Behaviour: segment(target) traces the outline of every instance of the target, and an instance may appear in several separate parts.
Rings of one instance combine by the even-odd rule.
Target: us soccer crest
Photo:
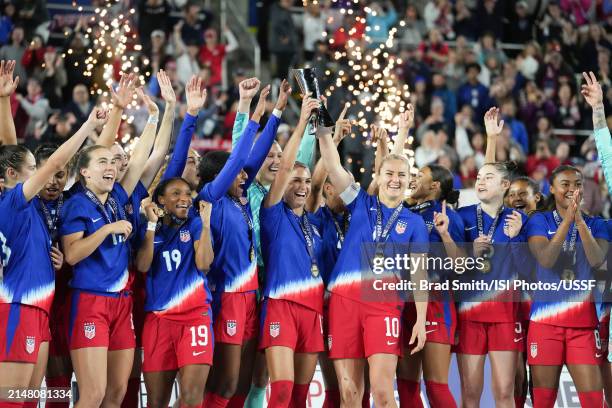
[[[236,320],[228,320],[226,323],[226,331],[229,336],[233,336],[236,334],[237,324]]]
[[[530,354],[532,358],[534,358],[536,357],[538,352],[538,348],[537,343],[531,343],[530,346]]]
[[[396,225],[395,230],[398,234],[402,234],[405,232],[407,224],[403,221],[401,220],[399,221],[398,221]]]
[[[95,337],[96,330],[95,325],[94,323],[85,323],[84,326],[84,334],[86,338],[91,340],[92,339]]]
[[[35,350],[35,337],[27,336],[25,342],[26,350],[28,354],[32,354]]]
[[[180,233],[180,241],[183,242],[189,242],[191,238],[190,233],[188,230],[181,230]]]
[[[275,338],[278,337],[278,336],[280,332],[280,322],[273,322],[271,323],[270,324],[270,333],[271,337]]]

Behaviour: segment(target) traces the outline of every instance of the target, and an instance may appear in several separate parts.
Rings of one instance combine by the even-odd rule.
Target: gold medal
[[[575,274],[573,270],[571,269],[564,269],[562,273],[561,274],[561,278],[562,280],[571,281],[575,279]]]
[[[319,276],[319,269],[317,265],[313,263],[311,266],[311,273],[314,278],[315,276],[315,278]]]
[[[249,254],[249,258],[250,262],[253,262],[255,258],[255,251],[253,247],[251,246]]]
[[[487,274],[485,273],[489,273],[491,270],[491,263],[488,259],[484,259],[482,263],[482,267],[480,269],[481,272]]]

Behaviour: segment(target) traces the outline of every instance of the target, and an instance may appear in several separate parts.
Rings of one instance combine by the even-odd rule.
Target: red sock
[[[123,400],[120,408],[138,408],[140,404],[139,403],[140,378],[130,378],[128,381],[127,389]]]
[[[48,388],[71,388],[71,376],[59,376],[57,377],[46,377],[46,383]],[[69,399],[65,402],[55,402],[47,401],[45,404],[45,408],[69,408],[70,404]]]
[[[578,392],[578,395],[581,407],[586,408],[599,408],[603,406],[603,391],[599,390],[600,391],[582,392]]]
[[[309,389],[310,384],[294,384],[293,386],[291,398],[291,404],[292,408],[306,408],[307,404]]]
[[[202,404],[202,408],[225,408],[228,404],[230,400],[219,395],[211,392],[205,392],[204,399]]]
[[[400,407],[407,408],[407,407],[416,408],[423,408],[422,401],[420,395],[420,383],[415,381],[408,380],[402,379],[397,379],[397,386],[400,402]]]
[[[555,389],[534,387],[533,390],[533,394],[534,398],[533,405],[534,408],[551,408],[555,406],[557,395],[558,390],[556,387]]]
[[[38,404],[38,400],[35,400],[31,401],[26,401],[23,403],[23,407],[26,408],[36,408]]]
[[[370,391],[369,387],[364,389],[364,393],[362,399],[362,408],[371,408],[370,401]]]
[[[339,389],[326,389],[325,392],[325,399],[323,404],[323,408],[339,408],[340,406],[340,396]]]
[[[294,386],[293,381],[282,380],[284,381],[277,381],[271,382],[271,388],[270,397],[268,403],[268,407],[279,408],[285,408],[289,407],[292,400],[292,390]]]
[[[514,398],[515,404],[515,408],[524,408],[524,407],[526,400],[526,396],[519,395],[515,395]]]
[[[247,398],[247,395],[234,395],[230,400],[226,407],[227,408],[244,408],[244,405]]]
[[[428,400],[431,408],[435,408],[442,407],[442,408],[451,407],[456,408],[457,405],[452,394],[449,389],[448,384],[438,383],[431,381],[426,381],[426,391]]]

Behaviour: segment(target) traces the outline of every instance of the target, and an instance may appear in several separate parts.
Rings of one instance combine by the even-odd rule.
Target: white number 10
[[[163,256],[166,263],[166,267],[168,271],[172,271],[174,269],[178,269],[179,266],[181,261],[181,254],[179,250],[175,249],[171,251],[166,251],[162,252],[162,256]],[[175,264],[173,269],[172,265],[171,261]]]
[[[390,336],[397,338],[399,337],[399,319],[394,317],[395,318],[385,317],[384,320],[385,320],[386,328],[386,336],[388,337],[392,337]]]

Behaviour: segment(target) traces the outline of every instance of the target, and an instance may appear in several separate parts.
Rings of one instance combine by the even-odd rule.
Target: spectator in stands
[[[539,47],[537,43],[532,42],[527,44],[521,53],[517,58],[517,67],[523,77],[528,80],[533,81],[539,69],[540,61],[540,51]]]
[[[23,27],[19,25],[15,25],[10,37],[11,39],[10,43],[5,45],[0,48],[0,60],[15,60],[17,63],[15,67],[15,76],[19,76],[21,86],[27,82],[27,74],[21,62],[24,53],[26,49],[25,42],[25,33]]]
[[[7,44],[10,40],[10,36],[14,26],[15,6],[12,2],[3,2],[2,9],[0,15],[0,46]]]
[[[184,13],[181,26],[180,33],[182,40],[187,44],[192,44],[196,46],[201,46],[203,43],[203,33],[210,25],[212,18],[212,14],[206,10],[201,8],[198,1],[194,0],[189,0],[184,8]]]
[[[547,116],[540,116],[537,121],[537,129],[535,133],[536,134],[532,134],[532,146],[539,140],[552,140],[554,137],[553,133],[553,129],[551,121],[549,120]]]
[[[589,32],[587,40],[580,46],[580,71],[587,72],[591,71],[596,72],[598,67],[598,51],[601,49],[612,50],[612,43],[609,42],[604,35],[603,29],[598,24],[591,24],[589,28]]]
[[[435,69],[442,69],[448,60],[448,54],[449,50],[448,45],[444,42],[440,31],[435,28],[429,30],[429,33],[427,39],[419,44],[418,50],[424,63]]]
[[[573,70],[568,64],[564,62],[561,54],[557,49],[553,49],[546,54],[544,60],[545,64],[541,66],[540,70],[536,76],[537,86],[542,89],[546,98],[553,98],[556,94],[559,84],[561,78],[573,78]]]
[[[18,93],[17,92],[16,97],[20,104],[20,107],[25,111],[29,118],[25,134],[26,139],[34,137],[34,133],[37,122],[41,122],[46,123],[50,110],[49,101],[42,92],[41,82],[35,78],[29,78],[27,84],[27,93],[25,97]]]
[[[391,1],[387,0],[384,4],[384,8],[378,0],[371,3],[369,9],[366,9],[367,12],[366,21],[367,26],[366,31],[366,35],[371,39],[369,47],[371,48],[375,48],[386,41],[389,35],[390,30],[397,20],[397,13]]]
[[[480,38],[479,42],[475,47],[475,51],[477,55],[479,65],[485,65],[485,64],[489,58],[494,58],[499,66],[507,61],[507,57],[503,51],[499,46],[494,36],[491,32],[485,32]]]
[[[441,99],[434,96],[431,100],[431,105],[430,114],[417,129],[416,134],[418,140],[420,141],[424,138],[424,134],[428,131],[433,131],[437,133],[442,130],[447,131],[447,126],[444,113],[445,109],[445,105]]]
[[[20,0],[19,3],[18,15],[17,15],[19,22],[26,29],[26,37],[29,39],[39,26],[43,23],[49,21],[49,16],[46,4],[46,0]]]
[[[35,76],[40,79],[40,74],[43,68],[45,48],[43,38],[39,35],[34,35],[24,53],[21,60],[21,64],[27,72],[28,77]]]
[[[274,75],[275,78],[287,78],[288,70],[292,65],[298,48],[297,32],[293,20],[290,9],[293,2],[290,0],[279,0],[277,4],[272,5],[269,18],[268,44],[268,48],[275,58],[276,69]]]
[[[488,88],[478,81],[478,76],[481,71],[480,65],[476,63],[472,63],[466,66],[466,70],[467,82],[460,87],[457,92],[457,106],[460,108],[465,105],[470,105],[474,111],[474,120],[480,120],[483,116],[485,111],[490,107],[489,92]]]
[[[238,41],[231,31],[226,27],[224,27],[223,32],[224,36],[227,41],[227,44],[220,44],[218,40],[218,32],[214,29],[210,28],[204,33],[205,42],[204,46],[200,49],[199,59],[201,64],[209,67],[211,75],[209,81],[211,85],[219,85],[222,80],[222,75],[223,63],[227,54],[232,52],[238,48]]]
[[[504,11],[503,9],[504,3],[493,0],[484,0],[478,2],[478,7],[476,16],[480,30],[480,35],[488,32],[492,34],[496,40],[503,38],[503,26],[502,22],[504,17]]]
[[[312,61],[315,54],[317,42],[324,40],[323,34],[326,27],[326,13],[321,10],[321,6],[319,3],[309,2],[306,6],[304,11],[303,28],[303,39],[304,58],[308,61]]]
[[[64,59],[64,64],[67,68],[67,84],[64,93],[65,100],[70,97],[72,90],[77,84],[85,84],[86,86],[90,86],[92,82],[90,77],[84,75],[84,70],[80,69],[74,69],[75,65],[83,62],[87,57],[87,48],[83,32],[87,29],[84,20],[80,18],[74,31],[68,38],[64,49],[71,49],[73,53],[66,53]]]
[[[144,49],[144,53],[149,60],[149,71],[152,78],[154,73],[158,72],[160,68],[164,67],[168,59],[172,58],[172,56],[168,54],[168,45],[166,41],[166,35],[164,31],[158,29],[150,33],[150,40],[148,43],[148,48]]]
[[[197,75],[200,72],[201,66],[198,58],[200,50],[200,46],[196,39],[192,36],[184,40],[181,34],[184,26],[184,21],[180,21],[175,26],[173,36],[175,52],[177,73],[177,78],[181,85],[185,86],[193,75]]]
[[[447,0],[435,0],[427,3],[424,9],[424,18],[427,29],[431,30],[435,28],[445,37],[449,39],[455,39],[455,34],[453,31],[453,23],[452,4]]]
[[[405,26],[400,26],[398,38],[400,39],[402,47],[409,49],[416,49],[426,34],[427,30],[425,23],[419,16],[417,9],[413,4],[408,4],[404,18]]]
[[[439,147],[438,136],[435,131],[431,130],[426,130],[423,135],[420,146],[416,148],[415,153],[415,163],[418,168],[421,168],[436,161],[440,156],[444,154],[443,150]]]
[[[562,39],[563,27],[569,23],[559,6],[558,1],[549,1],[547,7],[547,8],[538,25],[538,39],[541,44],[550,40],[556,40],[561,41]]]
[[[570,129],[576,128],[580,121],[581,117],[580,111],[578,105],[576,96],[573,95],[571,87],[567,84],[562,84],[558,90],[557,105],[557,112],[554,121],[555,127]]]
[[[544,170],[546,171],[545,178],[552,173],[552,172],[560,163],[559,159],[551,153],[551,141],[541,140],[536,143],[536,149],[535,153],[527,157],[527,161],[525,167],[526,172],[528,176],[533,177],[535,172]]]
[[[40,140],[40,143],[48,143],[57,145],[61,145],[65,141],[73,134],[72,129],[75,127],[76,119],[71,113],[55,113],[48,118],[48,125]]]
[[[63,89],[67,83],[67,73],[62,58],[58,54],[55,48],[47,45],[43,56],[44,62],[40,73],[35,72],[34,74],[42,83],[43,92],[48,99],[51,107],[55,109],[61,109],[64,104],[63,101]]]
[[[514,8],[509,16],[504,41],[511,43],[525,44],[531,41],[533,37],[534,26],[542,4],[542,0],[537,0],[534,11],[529,14],[529,7],[527,1],[522,0],[516,2]]]
[[[164,34],[168,31],[168,18],[170,14],[170,8],[166,1],[167,0],[142,0],[138,2],[138,25],[139,35],[144,49],[147,50],[152,44],[154,32],[158,31]],[[157,72],[157,70],[153,68],[153,72]],[[157,66],[160,67],[164,65],[162,64]]]
[[[442,101],[444,108],[444,118],[446,123],[452,123],[453,120],[457,111],[456,97],[455,93],[448,88],[446,84],[446,78],[440,73],[434,73],[432,77],[432,96],[438,98]]]
[[[574,25],[578,26],[582,26],[588,23],[591,14],[593,14],[591,10],[593,5],[594,7],[595,1],[591,0],[560,0],[559,2],[562,10],[568,15],[570,20]]]
[[[516,106],[513,99],[509,98],[501,105],[501,113],[506,125],[510,126],[512,138],[521,146],[521,148],[526,155],[529,151],[529,137],[524,123],[516,118]]]
[[[75,123],[74,124],[75,128],[79,128],[86,120],[96,104],[90,100],[90,96],[87,87],[82,84],[78,84],[73,88],[72,95],[72,99],[63,110],[63,113],[72,115],[75,119]]]
[[[334,31],[333,38],[333,43],[330,45],[332,49],[344,49],[349,39],[356,41],[361,41],[365,33],[366,26],[362,19],[357,19],[356,13],[354,13],[344,17],[341,25]]]
[[[477,27],[477,23],[472,12],[468,7],[465,0],[457,0],[455,3],[455,15],[453,29],[454,32],[457,37],[464,37],[470,40],[476,40]]]

